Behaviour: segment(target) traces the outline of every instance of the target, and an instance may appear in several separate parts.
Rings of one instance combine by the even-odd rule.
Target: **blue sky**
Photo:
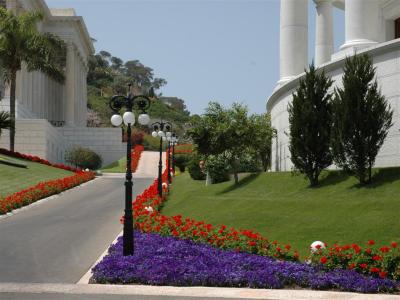
[[[279,0],[102,0],[47,0],[48,7],[73,7],[79,15],[83,16],[91,36],[97,40],[95,44],[96,51],[105,50],[124,60],[138,59],[144,64],[154,69],[155,75],[166,79],[169,83],[160,91],[166,96],[176,96],[185,100],[189,110],[193,113],[202,113],[208,102],[212,100],[228,105],[236,101],[247,104],[251,112],[260,113],[265,112],[266,99],[272,92],[279,77]],[[344,43],[344,13],[336,8],[334,12],[335,32],[335,48]],[[310,62],[314,55],[315,15],[315,6],[310,0],[309,15],[309,42]]]

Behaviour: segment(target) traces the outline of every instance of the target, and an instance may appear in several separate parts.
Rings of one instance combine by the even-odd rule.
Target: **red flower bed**
[[[193,152],[193,144],[180,144],[175,146],[175,154],[189,154]]]
[[[0,148],[0,154],[1,154],[17,158],[23,159],[42,164],[62,169],[69,171],[76,172],[77,172],[81,170],[62,164],[53,164],[46,160],[36,156],[28,155],[17,152],[13,152],[6,149],[4,149]]]
[[[131,166],[132,172],[135,172],[137,168],[141,155],[141,154],[144,150],[144,146],[140,145],[135,145],[133,151],[132,149],[131,162]]]
[[[4,198],[0,198],[0,215],[11,211],[20,207],[28,205],[41,199],[61,192],[71,188],[79,185],[85,182],[92,180],[95,176],[93,172],[76,172],[74,175],[63,178],[40,183],[32,187],[23,190],[8,196]]]
[[[36,156],[27,155],[18,152],[14,152],[4,149],[0,149],[0,154],[2,154],[13,157],[27,160],[66,170],[68,171],[75,172],[75,174],[64,178],[43,182],[5,197],[6,198],[0,198],[0,215],[21,207],[28,205],[41,199],[61,192],[91,180],[96,176],[93,172],[86,172],[61,164],[53,164],[48,161]]]
[[[392,242],[390,246],[385,246],[377,247],[372,239],[371,240],[366,243],[366,246],[361,246],[357,244],[346,245],[340,246],[336,244],[326,249],[320,249],[311,255],[311,259],[313,263],[319,263],[323,264],[325,268],[330,269],[340,268],[345,269],[352,269],[364,274],[384,278],[388,277],[396,280],[400,280],[400,250],[396,242]]]

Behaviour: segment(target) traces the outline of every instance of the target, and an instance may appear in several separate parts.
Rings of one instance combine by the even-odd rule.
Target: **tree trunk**
[[[212,180],[210,175],[208,171],[207,170],[206,177],[206,184],[205,182],[206,186],[207,186],[212,184]]]
[[[235,184],[238,184],[239,180],[238,178],[238,174],[236,170],[234,170],[234,178]]]
[[[16,71],[12,71],[11,73],[10,90],[10,111],[11,125],[12,125],[10,129],[10,151],[14,151],[15,143],[15,130],[16,110]]]

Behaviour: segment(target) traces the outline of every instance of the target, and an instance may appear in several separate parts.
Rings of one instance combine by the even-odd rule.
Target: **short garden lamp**
[[[158,192],[160,197],[162,197],[162,145],[163,141],[166,141],[168,136],[170,137],[171,135],[172,126],[170,122],[167,122],[161,121],[159,122],[155,122],[151,125],[153,128],[152,136],[155,138],[159,138],[160,139],[159,146],[159,156],[158,177]]]
[[[132,181],[131,158],[132,145],[131,128],[135,123],[135,116],[132,110],[138,110],[140,113],[137,120],[140,125],[146,125],[149,123],[150,119],[146,111],[150,106],[151,100],[154,96],[154,92],[151,88],[148,95],[131,95],[131,85],[129,85],[129,91],[127,96],[121,95],[117,95],[112,97],[109,103],[109,105],[114,114],[111,118],[111,122],[113,126],[121,126],[123,122],[127,127],[127,150],[126,157],[127,161],[125,187],[125,206],[123,232],[123,256],[133,255],[134,251],[133,226],[132,195],[133,182]],[[125,111],[122,117],[119,112],[123,107]]]

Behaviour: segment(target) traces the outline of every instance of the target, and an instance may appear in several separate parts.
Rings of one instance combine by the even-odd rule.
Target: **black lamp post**
[[[153,128],[152,136],[156,138],[157,137],[161,138],[160,139],[159,148],[159,159],[158,180],[158,187],[157,185],[159,196],[162,197],[162,145],[163,139],[165,139],[169,136],[171,136],[171,132],[172,126],[170,122],[167,122],[161,121],[159,122],[155,122],[151,125]]]
[[[146,112],[149,107],[151,102],[150,97],[154,97],[154,93],[152,89],[150,89],[149,95],[131,95],[131,85],[129,85],[129,90],[127,96],[119,95],[113,96],[108,104],[115,114],[111,118],[111,122],[113,126],[120,126],[124,122],[127,127],[127,158],[125,189],[125,206],[123,232],[123,256],[133,255],[134,251],[133,222],[132,199],[132,192],[133,184],[132,180],[131,159],[132,144],[131,133],[131,127],[135,122],[135,116],[132,112],[133,108],[140,111],[138,118],[139,124],[146,125],[149,123],[150,119]],[[124,107],[126,110],[122,118],[119,112]]]
[[[175,133],[173,133],[172,136],[172,170],[175,171],[175,145],[177,145],[178,139],[179,138],[177,138]]]

